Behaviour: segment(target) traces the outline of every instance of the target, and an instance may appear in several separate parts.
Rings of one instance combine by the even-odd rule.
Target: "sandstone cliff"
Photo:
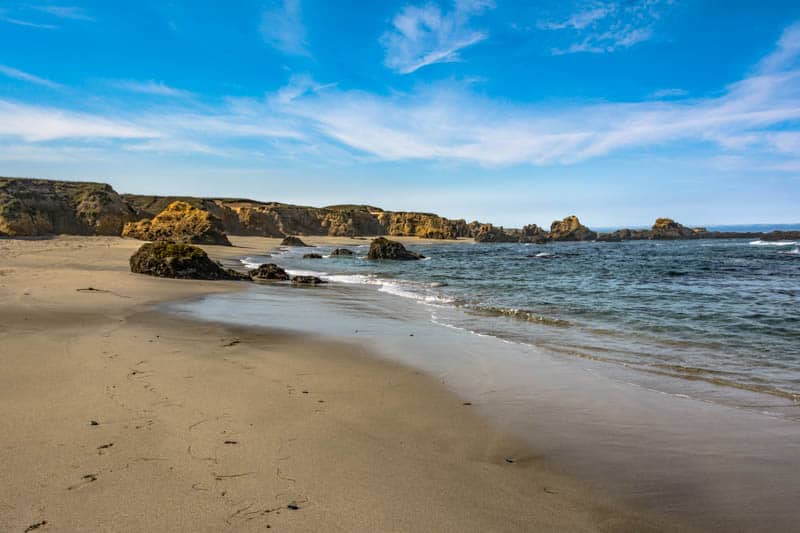
[[[136,212],[108,184],[77,182],[66,182],[19,178],[0,178],[0,235],[11,236],[38,236],[52,234],[103,235],[119,235],[125,222],[138,218]]]

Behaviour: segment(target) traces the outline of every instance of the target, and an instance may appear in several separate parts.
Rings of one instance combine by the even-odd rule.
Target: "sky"
[[[199,0],[75,1],[0,0],[0,175],[107,182],[120,192],[236,197],[312,205],[363,203],[394,210],[416,210],[516,227],[531,223],[544,225],[573,213],[594,227],[649,225],[663,215],[691,225],[800,222],[800,1],[747,1],[657,0],[577,1],[445,0],[416,1],[240,0],[233,2]]]

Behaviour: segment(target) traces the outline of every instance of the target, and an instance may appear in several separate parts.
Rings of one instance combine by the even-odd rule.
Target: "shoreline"
[[[0,524],[19,531],[43,521],[53,530],[98,529],[262,530],[268,524],[278,530],[488,530],[502,523],[505,530],[660,530],[681,528],[609,500],[584,483],[555,471],[515,438],[497,430],[445,388],[423,373],[372,356],[363,346],[304,336],[186,321],[149,310],[154,304],[188,297],[235,291],[241,283],[167,280],[129,274],[127,259],[141,243],[114,238],[61,237],[42,241],[1,241],[0,267],[2,388],[2,469],[7,482],[0,491]],[[231,258],[257,242],[234,248],[205,247],[215,259]]]

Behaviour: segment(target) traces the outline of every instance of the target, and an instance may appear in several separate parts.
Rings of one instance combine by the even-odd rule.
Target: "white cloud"
[[[143,81],[121,80],[110,82],[115,87],[129,91],[159,96],[176,97],[187,97],[192,95],[191,92],[171,87],[161,82],[157,82],[153,80]]]
[[[79,7],[69,6],[30,6],[34,9],[59,18],[84,21],[94,21],[95,19],[88,14],[85,10]]]
[[[5,9],[0,9],[0,21],[15,25],[34,28],[41,29],[56,29],[57,26],[50,24],[38,23],[18,18],[18,17],[8,15],[9,10]]]
[[[156,107],[80,113],[0,100],[0,134],[15,143],[21,139],[30,143],[84,138],[87,145],[113,139],[112,149],[121,146],[127,150],[221,155],[264,154],[268,157],[305,158],[312,162],[331,154],[356,160],[463,162],[491,167],[513,165],[568,165],[629,150],[650,150],[680,143],[707,147],[711,155],[762,157],[776,165],[800,152],[800,68],[792,68],[800,54],[800,48],[785,46],[795,27],[788,29],[774,51],[762,60],[752,75],[724,89],[720,96],[609,103],[572,103],[561,106],[507,103],[474,93],[470,83],[455,82],[415,88],[412,92],[381,95],[320,84],[307,75],[295,75],[287,86],[261,99],[229,99],[216,105],[188,100],[165,103]]]
[[[493,2],[477,0],[457,0],[450,12],[443,12],[439,6],[431,3],[420,6],[407,5],[392,19],[392,28],[381,37],[381,42],[386,49],[385,66],[403,74],[409,74],[421,68],[435,63],[460,61],[459,51],[484,40],[488,37],[488,32],[470,28],[471,18],[495,6]]]
[[[110,119],[89,114],[67,111],[51,107],[25,105],[5,100],[0,100],[0,136],[8,136],[22,139],[29,142],[47,141],[70,138],[138,138],[157,137],[158,133],[135,125],[127,121]]]
[[[55,89],[63,87],[59,84],[54,82],[8,66],[0,65],[0,74],[15,79],[35,84],[44,86]]]
[[[302,19],[300,0],[275,0],[270,8],[263,10],[260,27],[260,31],[263,38],[270,45],[287,54],[305,56],[310,55],[306,38],[306,31]]]
[[[666,88],[655,91],[650,96],[655,99],[661,99],[681,97],[687,96],[689,94],[686,90],[678,88]]]
[[[651,39],[655,35],[654,26],[661,16],[662,7],[672,4],[672,0],[647,0],[640,2],[595,2],[559,21],[541,21],[536,25],[539,29],[560,31],[569,44],[551,48],[550,52],[554,55],[560,55],[584,52],[591,53],[606,53],[628,48]]]

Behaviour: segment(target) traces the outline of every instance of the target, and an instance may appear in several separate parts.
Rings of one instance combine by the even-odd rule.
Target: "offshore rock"
[[[582,225],[577,217],[573,215],[567,217],[560,221],[555,221],[551,224],[550,235],[550,239],[554,241],[586,241],[593,240],[597,237],[597,233]]]
[[[330,255],[333,257],[340,256],[353,256],[354,252],[348,249],[340,248],[336,248],[338,249],[333,250]]]
[[[292,285],[315,285],[327,283],[327,282],[315,276],[295,276],[292,280]]]
[[[323,257],[322,255],[315,253],[308,253],[310,254],[305,254],[303,255],[303,259],[322,259]]]
[[[142,220],[126,224],[123,229],[122,236],[144,240],[157,241],[161,240],[197,244],[212,244],[232,246],[224,232],[221,220],[207,211],[200,209],[182,201],[176,201],[150,220]]]
[[[222,268],[219,264],[211,260],[201,248],[187,244],[161,241],[143,244],[130,258],[130,267],[132,272],[160,277],[170,278],[212,280],[239,280],[248,278],[231,270]]]
[[[287,281],[291,278],[285,270],[273,263],[263,264],[256,268],[248,272],[250,278],[254,280],[268,280]]]
[[[699,238],[700,232],[684,226],[668,218],[658,218],[652,227],[651,231],[650,238],[656,240],[673,240]]]
[[[415,252],[408,251],[401,243],[387,239],[383,237],[379,237],[372,241],[367,257],[370,259],[408,260],[418,260],[424,258],[424,256]]]

